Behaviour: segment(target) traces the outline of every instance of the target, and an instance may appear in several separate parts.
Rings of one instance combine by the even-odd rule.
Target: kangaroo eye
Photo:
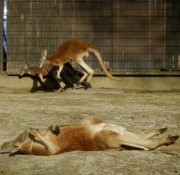
[[[14,145],[14,148],[18,148],[20,146]]]

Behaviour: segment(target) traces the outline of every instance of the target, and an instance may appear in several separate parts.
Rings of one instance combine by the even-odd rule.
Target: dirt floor
[[[169,131],[163,135],[180,134],[180,92],[158,92],[154,93],[137,91],[126,91],[119,89],[93,88],[88,90],[80,89],[69,90],[63,93],[51,92],[41,92],[31,93],[26,89],[11,89],[0,87],[0,144],[14,138],[21,132],[30,127],[43,129],[53,123],[64,124],[74,124],[79,122],[84,116],[96,116],[102,119],[116,123],[126,127],[131,131],[136,131],[137,133],[146,132],[156,128],[168,127]],[[0,174],[15,175],[23,174],[28,175],[32,174],[35,175],[61,174],[76,175],[133,175],[176,175],[180,174],[180,152],[174,151],[165,153],[159,150],[149,151],[131,150],[133,151],[123,151],[110,150],[101,152],[86,152],[76,151],[48,157],[39,156],[19,155],[10,157],[8,154],[0,154]],[[158,138],[163,137],[158,135]]]

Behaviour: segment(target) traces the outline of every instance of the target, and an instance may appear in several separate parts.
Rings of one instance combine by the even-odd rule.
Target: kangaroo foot
[[[62,87],[58,89],[58,92],[64,92],[64,87],[63,89]]]
[[[175,142],[179,137],[178,135],[173,135],[175,136],[169,136],[167,137],[167,141],[166,145],[169,145]]]
[[[162,128],[158,129],[158,134],[161,134],[167,131],[168,128],[166,127],[164,128]]]
[[[77,82],[76,84],[76,88],[77,87],[80,85],[84,86],[85,88],[86,89],[91,88],[91,84],[85,81],[81,82]]]
[[[88,82],[83,82],[83,87],[84,85],[86,90],[87,89],[92,87],[90,83]]]

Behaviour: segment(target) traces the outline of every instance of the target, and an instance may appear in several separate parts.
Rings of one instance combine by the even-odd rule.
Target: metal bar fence
[[[92,43],[98,47],[101,52],[107,67],[113,74],[144,73],[150,74],[155,73],[160,74],[162,70],[166,70],[170,71],[180,69],[180,58],[179,42],[180,34],[179,32],[180,24],[179,20],[180,2],[172,0],[162,0],[160,1],[152,0],[68,0],[70,1],[62,0],[55,1],[49,0],[8,0],[8,12],[7,45],[8,49],[7,56],[7,74],[17,74],[22,66],[27,62],[34,66],[38,63],[42,50],[48,48],[48,54],[52,54],[59,45],[64,41],[71,38],[80,38]],[[103,74],[96,60],[93,55],[85,61],[95,69],[96,74]]]
[[[3,1],[0,1],[0,75],[3,71]]]

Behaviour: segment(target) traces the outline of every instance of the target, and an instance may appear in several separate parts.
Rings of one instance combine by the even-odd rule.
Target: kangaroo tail
[[[101,55],[99,51],[95,48],[89,48],[88,50],[89,52],[93,52],[97,58],[102,69],[106,75],[108,77],[113,80],[120,81],[125,79],[123,78],[119,78],[115,77],[112,75],[110,73],[107,69],[104,63]]]

